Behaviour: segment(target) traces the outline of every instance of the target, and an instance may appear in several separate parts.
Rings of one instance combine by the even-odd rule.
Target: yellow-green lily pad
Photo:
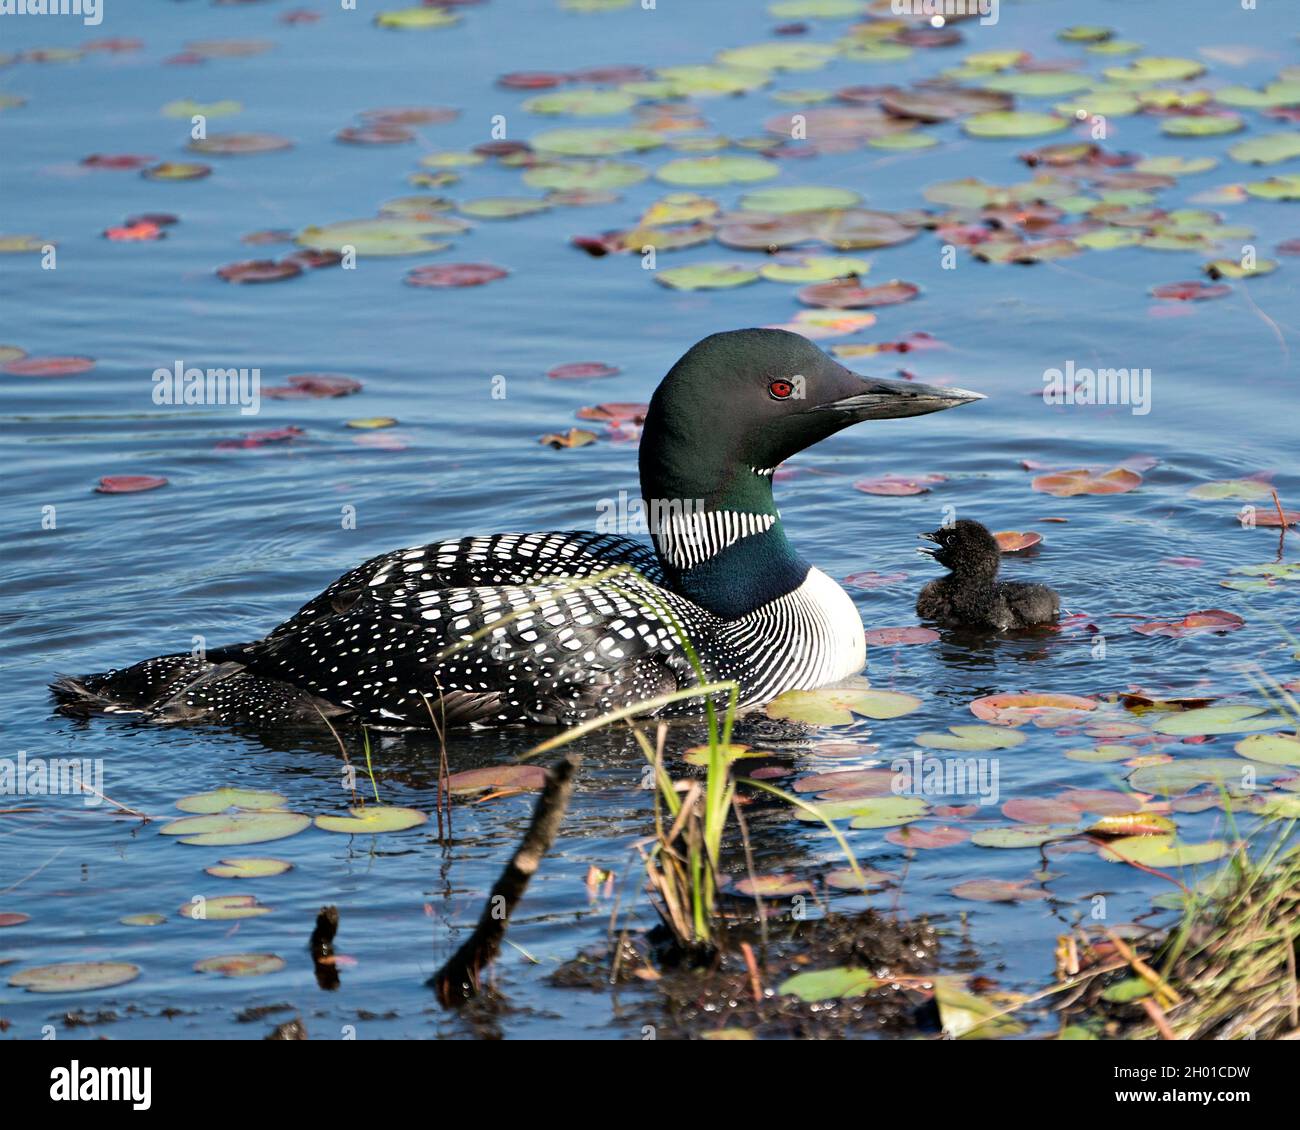
[[[570,161],[539,164],[524,171],[522,180],[531,187],[553,190],[598,189],[614,189],[632,186],[641,182],[649,176],[649,171],[641,165],[613,160],[575,160]]]
[[[284,959],[274,954],[266,953],[245,953],[218,956],[200,960],[193,965],[196,972],[207,973],[214,973],[230,977],[258,976],[278,972],[285,967]]]
[[[773,179],[781,171],[775,163],[764,158],[728,155],[679,158],[667,162],[656,171],[655,178],[667,184],[696,187],[756,182]]]
[[[1052,114],[1030,111],[991,111],[970,116],[962,121],[962,129],[970,136],[981,138],[1024,138],[1048,135],[1067,129],[1070,123],[1069,119]]]
[[[882,984],[870,971],[856,967],[847,966],[823,970],[800,972],[787,979],[778,986],[777,992],[783,995],[793,995],[809,1004],[828,1000],[858,998]]]
[[[287,838],[301,832],[311,824],[310,818],[303,814],[282,810],[261,810],[187,816],[170,822],[158,830],[160,834],[182,836],[181,843],[204,846],[234,846],[261,843]]]
[[[1264,165],[1270,165],[1300,157],[1300,133],[1292,131],[1261,135],[1248,138],[1229,147],[1228,155],[1239,162]]]
[[[949,727],[949,732],[923,732],[912,739],[918,744],[927,748],[971,752],[1013,748],[1023,744],[1027,739],[1023,733],[1012,729],[974,724],[963,724]]]
[[[162,924],[167,920],[164,915],[156,913],[142,913],[124,916],[118,920],[123,925],[135,927],[154,927]]]
[[[1249,735],[1236,743],[1234,749],[1240,755],[1251,760],[1277,765],[1292,766],[1300,766],[1300,735],[1283,733]]]
[[[1287,720],[1279,716],[1266,714],[1263,707],[1244,704],[1231,704],[1206,707],[1172,713],[1156,720],[1152,728],[1158,733],[1175,736],[1195,736],[1253,732],[1281,728]]]
[[[740,207],[748,211],[784,214],[853,207],[861,201],[860,194],[852,190],[828,186],[808,185],[766,187],[749,192],[741,196]]]
[[[982,847],[1010,849],[1036,847],[1051,841],[1070,837],[1078,834],[1079,828],[1067,825],[1027,824],[983,828],[973,833],[970,843]]]
[[[757,281],[760,277],[758,271],[746,266],[732,263],[706,262],[684,267],[672,268],[655,272],[654,277],[656,282],[671,289],[686,290],[729,289]]]
[[[179,916],[196,921],[227,921],[261,916],[272,912],[272,908],[259,903],[254,895],[220,895],[185,903],[179,909]]]
[[[655,131],[637,128],[576,127],[541,132],[531,139],[531,146],[537,153],[579,157],[595,157],[642,151],[658,147],[663,144],[663,137]]]
[[[578,89],[574,90],[549,92],[526,100],[523,104],[523,110],[543,115],[609,116],[624,113],[637,103],[638,99],[633,95],[621,90]]]
[[[840,726],[852,724],[857,716],[883,720],[899,717],[912,712],[921,706],[922,700],[912,695],[899,692],[850,687],[828,687],[811,690],[788,690],[767,704],[766,713],[771,718],[819,725]]]
[[[212,791],[183,797],[176,802],[176,807],[182,811],[197,814],[216,814],[232,808],[248,810],[278,809],[282,806],[286,799],[283,795],[269,791],[224,787]]]
[[[23,988],[30,992],[45,993],[83,992],[119,986],[138,978],[140,971],[139,967],[131,963],[106,961],[64,963],[33,967],[13,974],[7,983],[12,987]]]
[[[289,862],[272,858],[250,857],[223,859],[216,865],[205,868],[205,872],[216,877],[243,879],[270,877],[285,873],[293,867]]]
[[[1131,862],[1161,869],[1183,867],[1212,862],[1228,854],[1231,845],[1223,841],[1212,841],[1200,843],[1181,842],[1171,835],[1127,837],[1115,840],[1099,849],[1100,857],[1112,862]]]
[[[349,817],[325,815],[316,817],[316,826],[322,830],[347,834],[369,834],[410,830],[427,822],[427,814],[415,809],[383,805],[370,806],[349,808]]]
[[[1142,766],[1134,770],[1129,778],[1129,783],[1136,791],[1164,796],[1182,795],[1204,784],[1223,785],[1231,791],[1240,788],[1243,778],[1249,769],[1245,762],[1228,758],[1190,758]]]
[[[761,276],[769,281],[789,283],[809,283],[844,278],[851,275],[860,277],[868,273],[871,264],[866,260],[852,257],[832,256],[808,256],[796,262],[773,261],[764,264],[760,269]]]

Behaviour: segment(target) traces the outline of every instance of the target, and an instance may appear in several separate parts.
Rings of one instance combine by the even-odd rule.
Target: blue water
[[[705,63],[716,49],[763,41],[776,21],[745,0],[577,15],[544,1],[470,5],[457,28],[393,33],[325,3],[315,24],[281,24],[287,6],[107,3],[100,29],[66,18],[7,17],[0,25],[0,54],[138,36],[142,49],[0,66],[0,93],[25,96],[27,105],[0,110],[0,230],[57,243],[57,269],[42,270],[39,254],[0,255],[0,340],[37,355],[93,356],[92,372],[50,379],[3,376],[3,753],[104,759],[103,792],[153,823],[67,797],[7,798],[0,819],[0,911],[31,915],[0,934],[0,975],[48,962],[118,960],[139,964],[142,976],[120,989],[46,997],[0,986],[0,1016],[24,1039],[73,1009],[112,1010],[119,1017],[66,1035],[255,1037],[296,1013],[314,1038],[458,1035],[470,1030],[421,984],[465,937],[532,809],[527,795],[456,805],[453,840],[440,846],[434,828],[356,840],[319,831],[248,849],[187,848],[157,833],[178,797],[225,785],[279,790],[297,812],[341,812],[340,757],[330,735],[271,744],[225,731],[75,722],[52,714],[44,687],[56,673],[98,671],[152,655],[259,637],[350,566],[388,548],[483,531],[592,527],[605,500],[636,491],[635,445],[611,442],[554,452],[536,438],[571,426],[581,405],[647,399],[660,375],[693,341],[716,330],[788,321],[799,307],[784,283],[685,294],[658,287],[636,256],[587,257],[568,238],[626,226],[670,187],[644,181],[613,203],[477,224],[439,255],[377,259],[259,287],[222,283],[217,266],[293,250],[241,243],[245,233],[373,216],[384,200],[426,190],[453,197],[532,194],[513,169],[489,160],[444,190],[408,186],[421,154],[485,142],[497,114],[514,140],[560,125],[629,124],[631,117],[549,120],[520,108],[529,95],[493,85],[504,71]],[[919,301],[881,309],[876,327],[830,345],[930,332],[948,348],[855,361],[860,370],[980,389],[990,399],[955,413],[861,426],[801,456],[778,494],[790,537],[827,574],[906,572],[904,581],[855,595],[867,627],[912,625],[916,589],[934,574],[912,547],[952,507],[997,529],[1038,530],[1046,542],[1005,572],[1051,583],[1108,641],[1099,659],[1092,632],[870,650],[871,681],[924,697],[918,713],[849,729],[887,763],[919,732],[970,721],[969,700],[1000,691],[1235,693],[1250,689],[1244,663],[1294,679],[1295,589],[1249,594],[1219,586],[1231,567],[1275,560],[1278,530],[1240,528],[1236,502],[1188,499],[1192,485],[1269,471],[1284,505],[1300,506],[1295,450],[1296,261],[1234,286],[1230,297],[1157,311],[1149,286],[1197,277],[1204,253],[1120,249],[1031,266],[941,265],[939,240],[925,232],[907,244],[870,253],[870,283],[903,278],[924,288]],[[621,874],[623,923],[651,925],[632,844],[650,828],[639,753],[621,737],[589,741],[579,793],[559,841],[519,910],[507,948],[495,971],[504,1036],[626,1036],[656,1005],[548,987],[546,972],[606,936],[612,901],[585,888],[589,865]],[[1040,855],[965,846],[917,853],[899,889],[871,901],[952,923],[964,911],[983,967],[1006,988],[1031,989],[1050,981],[1055,937],[1106,892],[1114,924],[1146,914],[1160,881],[1080,851],[1053,856],[1052,901],[1009,906],[958,901],[949,888],[967,877],[1028,878]],[[1243,45],[1246,62],[1207,58],[1209,74],[1184,86],[1258,85],[1299,60],[1283,6],[1202,3],[1098,6],[1087,14],[1161,56]],[[1051,2],[1005,6],[996,27],[963,26],[967,42],[893,63],[836,62],[743,96],[697,100],[712,132],[752,138],[782,106],[771,90],[920,80],[975,50],[1009,47],[1111,65],[1052,38],[1078,7]],[[1005,185],[1030,176],[1015,155],[1043,142],[971,140],[951,123],[927,128],[942,144],[906,154],[866,149],[782,163],[778,183],[849,186],[873,209],[920,208],[925,185],[966,175]],[[178,363],[203,367],[258,367],[267,386],[299,372],[346,373],[365,387],[345,400],[263,400],[260,413],[154,405],[152,371]],[[1122,786],[1123,769],[1065,760],[1080,735],[1030,729],[1030,742],[1001,758],[1003,798]],[[1218,155],[1222,163],[1159,194],[1166,209],[1214,187],[1294,170],[1295,162],[1261,171],[1224,156],[1239,138],[1167,139],[1155,117],[1113,119],[1107,147],[1151,154]],[[1043,406],[1042,373],[1065,365],[1151,369],[1152,409]],[[187,155],[187,122],[159,114],[167,101],[243,102],[210,130],[271,131],[294,140],[293,150],[248,156]],[[1109,467],[1138,454],[1158,459],[1136,492],[1061,500],[1032,491],[1021,463]],[[383,801],[433,811],[431,746],[421,738],[377,738],[375,770]],[[816,874],[839,864],[833,842],[774,814],[754,827],[760,869]],[[331,137],[364,110],[405,104],[458,107],[457,121],[418,127],[412,145],[346,146]],[[173,184],[78,164],[92,152],[210,162],[211,177]],[[1260,257],[1299,233],[1294,204],[1254,199],[1216,209],[1253,230]],[[342,988],[319,990],[305,946],[317,908],[339,906]],[[1180,639],[1140,636],[1131,625],[1216,606],[1246,617],[1242,631]],[[481,288],[427,290],[401,284],[412,265],[489,261],[512,273]],[[254,893],[275,912],[236,923],[182,921],[177,910],[196,895]],[[448,750],[453,770],[508,761],[531,742],[518,732],[455,737]],[[249,950],[283,955],[284,971],[242,981],[196,974],[195,960]],[[244,882],[211,878],[202,868],[236,855],[272,855],[295,865],[285,876]],[[852,481],[889,473],[948,477],[916,498],[867,497]],[[168,64],[192,40],[264,38],[265,54]],[[161,242],[113,243],[99,233],[148,211],[179,216]],[[874,831],[851,834],[863,862],[898,872],[905,852]],[[101,475],[164,475],[167,487],[132,496],[93,493]],[[603,360],[622,374],[589,383],[546,379],[553,365]],[[294,424],[304,437],[251,450],[216,450],[220,441]],[[713,245],[662,255],[660,266],[758,258]],[[1220,812],[1178,816],[1183,837],[1198,842],[1222,832]],[[870,755],[822,757],[812,748],[797,755],[799,771],[870,765]],[[291,1010],[240,1024],[239,1009],[281,1001]],[[348,419],[396,416],[389,430],[348,429]],[[1245,109],[1251,135],[1289,128]],[[154,929],[120,925],[122,915],[164,913]],[[827,41],[847,25],[828,20],[804,38]],[[701,190],[734,207],[742,187]],[[1192,753],[1232,757],[1229,737]],[[635,159],[653,167],[678,154],[662,149]],[[1161,564],[1178,555],[1203,559],[1196,569]]]

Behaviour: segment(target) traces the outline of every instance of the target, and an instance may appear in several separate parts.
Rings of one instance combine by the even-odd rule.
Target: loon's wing
[[[446,543],[381,556],[347,575],[262,641],[224,651],[214,658],[239,662],[246,671],[282,682],[376,720],[428,727],[431,709],[438,724],[543,722],[569,723],[693,684],[696,677],[669,623],[675,621],[688,631],[708,631],[707,616],[684,599],[631,573],[594,580],[558,577],[526,584],[440,585],[438,552]],[[608,572],[609,558],[601,557],[602,568],[580,564],[588,574]]]

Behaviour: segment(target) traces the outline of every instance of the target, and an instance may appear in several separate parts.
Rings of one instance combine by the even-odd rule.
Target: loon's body
[[[967,627],[1000,631],[1030,627],[1054,621],[1060,612],[1059,596],[1051,589],[1041,584],[997,581],[1001,551],[995,538],[982,524],[969,519],[962,519],[950,526],[921,536],[935,545],[919,549],[950,569],[949,575],[926,584],[919,596],[916,609],[919,617],[952,627]]]
[[[788,543],[772,498],[772,470],[791,455],[859,420],[924,414],[977,399],[979,394],[856,376],[798,336],[772,329],[716,334],[693,347],[659,384],[648,413],[640,453],[642,492],[652,525],[653,546],[619,535],[567,532],[491,535],[414,547],[382,554],[344,575],[261,641],[211,650],[205,656],[172,655],[54,685],[64,709],[138,714],[158,723],[195,720],[271,725],[351,715],[372,724],[400,726],[567,724],[700,684],[687,640],[707,681],[735,680],[743,706],[761,703],[788,689],[817,687],[860,671],[865,659],[862,625],[853,602],[834,581],[802,560]],[[698,697],[675,708],[699,711]]]

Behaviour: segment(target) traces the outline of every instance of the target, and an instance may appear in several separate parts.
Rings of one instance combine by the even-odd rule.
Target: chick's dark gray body
[[[994,536],[981,524],[968,518],[929,534],[921,535],[935,544],[921,549],[949,569],[949,575],[926,584],[918,597],[916,612],[921,618],[952,627],[967,627],[1002,631],[1036,626],[1054,621],[1060,612],[1059,596],[1054,590],[1042,584],[997,581],[1001,552]]]

